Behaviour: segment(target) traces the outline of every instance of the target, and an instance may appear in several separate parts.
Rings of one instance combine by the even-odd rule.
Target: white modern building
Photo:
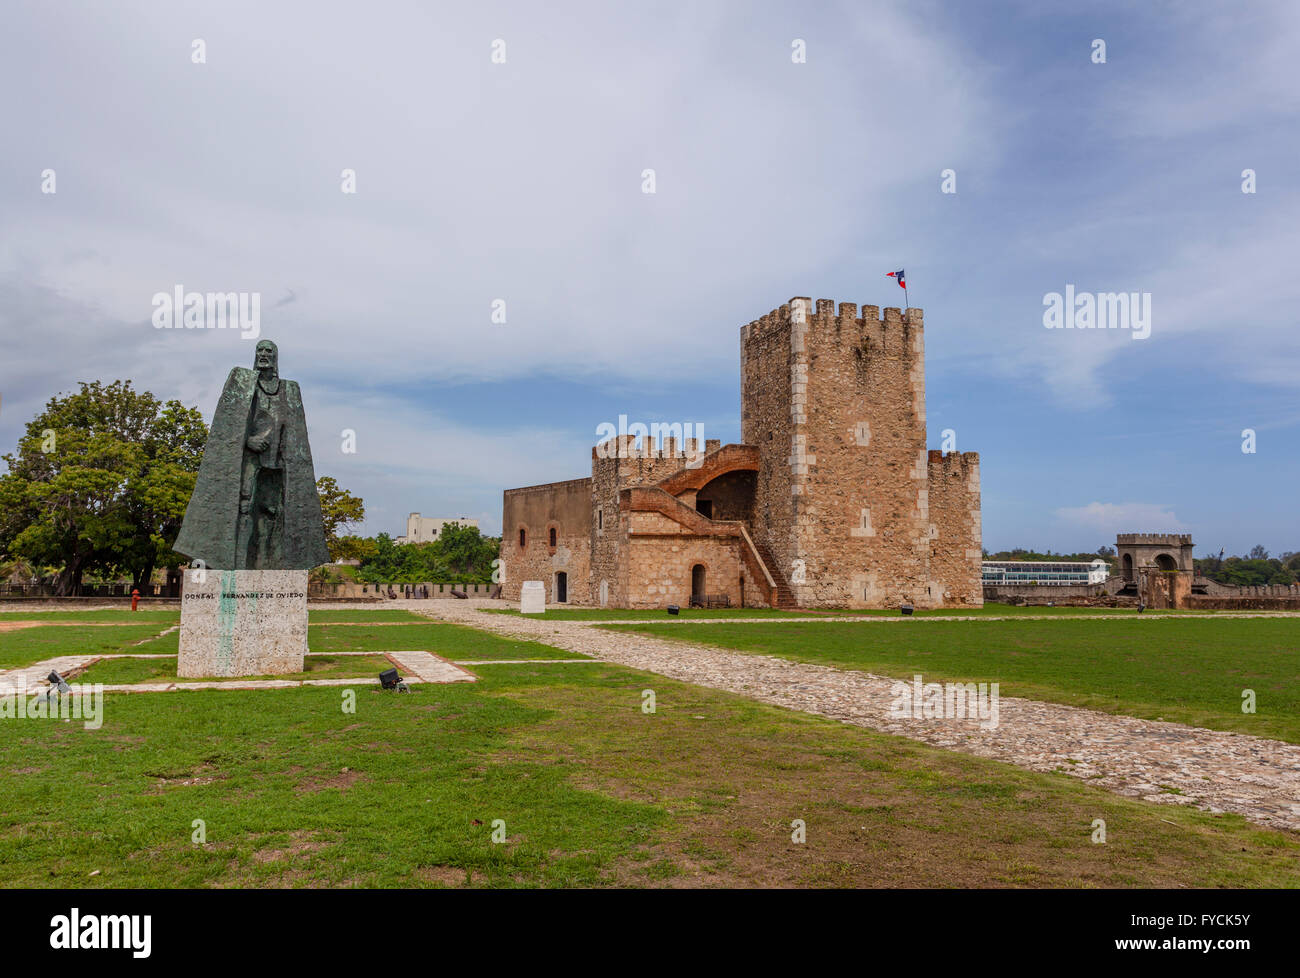
[[[984,586],[1028,584],[1053,585],[1082,585],[1103,583],[1109,578],[1109,567],[1105,560],[1098,558],[1090,562],[1008,561],[984,561],[982,567],[982,582]]]
[[[406,534],[395,538],[395,544],[434,542],[439,538],[445,526],[458,523],[461,527],[478,527],[477,519],[462,516],[457,518],[427,518],[416,512],[408,515]]]

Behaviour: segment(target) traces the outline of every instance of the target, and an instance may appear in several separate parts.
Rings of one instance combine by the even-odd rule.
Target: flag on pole
[[[899,271],[887,273],[887,277],[895,277],[898,285],[906,290],[905,274],[903,269],[897,270]]]

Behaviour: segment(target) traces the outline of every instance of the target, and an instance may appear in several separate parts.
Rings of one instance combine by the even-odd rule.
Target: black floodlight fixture
[[[57,671],[51,671],[47,679],[52,688],[56,688],[60,694],[71,693],[71,688],[69,685]]]
[[[900,606],[900,613],[904,616],[911,616],[914,611],[914,606],[909,603],[905,603]]]
[[[671,615],[678,615],[680,611],[680,606],[671,604],[667,606],[667,613]]]
[[[401,681],[397,668],[391,668],[380,673],[379,679],[382,689],[396,689]]]

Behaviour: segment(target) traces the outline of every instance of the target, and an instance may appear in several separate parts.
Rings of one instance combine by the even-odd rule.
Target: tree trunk
[[[142,596],[147,594],[146,586],[150,584],[154,570],[152,561],[140,568],[136,569],[133,575],[133,589],[140,589]]]
[[[85,555],[76,555],[63,569],[56,578],[56,594],[60,596],[69,596],[76,595],[81,588],[84,565],[86,560]]]

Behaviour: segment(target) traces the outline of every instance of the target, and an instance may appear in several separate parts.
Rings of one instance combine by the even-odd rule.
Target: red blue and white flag
[[[906,289],[905,274],[903,269],[897,270],[899,271],[887,273],[887,277],[895,277],[899,286]]]

